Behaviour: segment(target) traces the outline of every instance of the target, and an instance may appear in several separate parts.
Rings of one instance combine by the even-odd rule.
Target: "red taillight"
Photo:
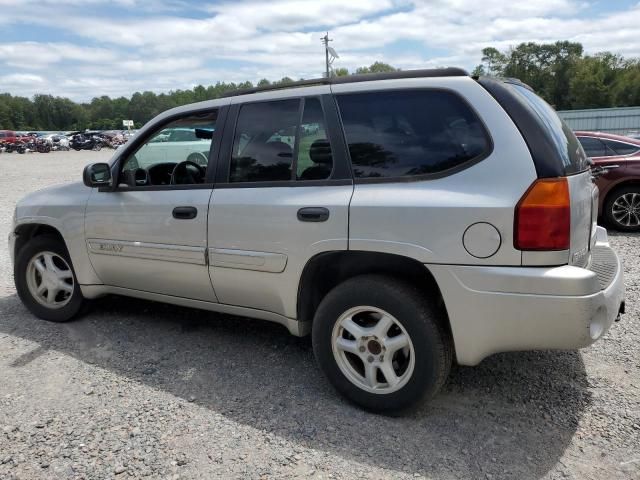
[[[570,248],[570,199],[568,183],[566,178],[558,178],[556,179],[540,179],[534,182],[517,204],[515,211],[514,246],[520,250],[565,250]]]

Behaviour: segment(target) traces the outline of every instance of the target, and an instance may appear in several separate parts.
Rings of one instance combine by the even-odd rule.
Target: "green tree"
[[[367,67],[360,67],[356,69],[356,74],[368,74],[393,72],[400,70],[388,64],[378,61]]]
[[[574,73],[570,81],[570,100],[571,108],[598,108],[611,106],[614,102],[614,92],[612,88],[613,84],[620,75],[623,65],[620,57],[609,53],[583,57],[576,65]],[[626,84],[621,90],[628,88]]]

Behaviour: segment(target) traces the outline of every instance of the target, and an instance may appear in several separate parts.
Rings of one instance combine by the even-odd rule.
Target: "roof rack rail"
[[[277,90],[318,85],[324,85],[350,83],[381,80],[412,78],[435,77],[469,76],[469,73],[464,69],[453,67],[442,68],[411,70],[404,70],[392,72],[369,74],[361,74],[336,77],[302,80],[283,84],[271,85],[231,91],[222,94],[221,97],[230,97]]]

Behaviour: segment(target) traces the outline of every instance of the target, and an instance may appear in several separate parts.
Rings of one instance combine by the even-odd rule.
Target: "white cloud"
[[[636,39],[640,5],[603,14],[575,15],[589,11],[590,5],[580,0],[542,0],[506,3],[502,0],[377,0],[323,0],[225,1],[221,3],[197,3],[195,7],[184,0],[0,0],[3,12],[0,24],[24,27],[24,41],[0,43],[0,75],[28,76],[47,70],[47,75],[33,75],[44,81],[0,82],[0,88],[28,95],[44,90],[83,99],[102,94],[119,95],[138,90],[162,91],[224,81],[309,77],[318,76],[322,70],[324,57],[319,38],[329,29],[340,57],[334,65],[351,69],[381,60],[403,68],[455,65],[471,68],[479,62],[481,49],[489,45],[503,49],[525,41],[548,42],[565,39],[582,42],[589,53],[607,49],[628,56],[640,56],[640,42]],[[66,41],[30,42],[29,32],[41,26],[60,29]],[[408,40],[411,49],[402,52],[401,45]],[[93,15],[92,8],[111,13]]]

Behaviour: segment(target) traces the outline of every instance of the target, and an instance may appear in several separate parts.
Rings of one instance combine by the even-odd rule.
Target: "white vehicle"
[[[320,368],[339,392],[366,409],[387,412],[411,407],[436,394],[446,380],[452,362],[473,366],[495,352],[537,349],[577,349],[599,340],[625,309],[622,263],[608,242],[606,230],[597,226],[598,196],[586,156],[579,142],[550,106],[517,80],[475,79],[459,68],[331,78],[247,91],[228,97],[173,109],[154,118],[107,163],[87,165],[83,183],[54,187],[27,196],[18,203],[9,240],[18,295],[34,314],[50,321],[67,321],[79,314],[84,301],[111,293],[279,322],[295,335],[310,334]]]
[[[70,146],[69,138],[61,133],[55,133],[53,134],[48,134],[42,137],[50,146],[56,150],[65,150],[63,151],[69,150]]]
[[[186,128],[185,127],[164,129],[148,141],[148,147],[135,154],[140,168],[145,168],[160,161],[173,162],[189,161],[201,166],[206,166],[208,162],[208,157],[211,140],[213,134],[212,130],[193,128]]]

